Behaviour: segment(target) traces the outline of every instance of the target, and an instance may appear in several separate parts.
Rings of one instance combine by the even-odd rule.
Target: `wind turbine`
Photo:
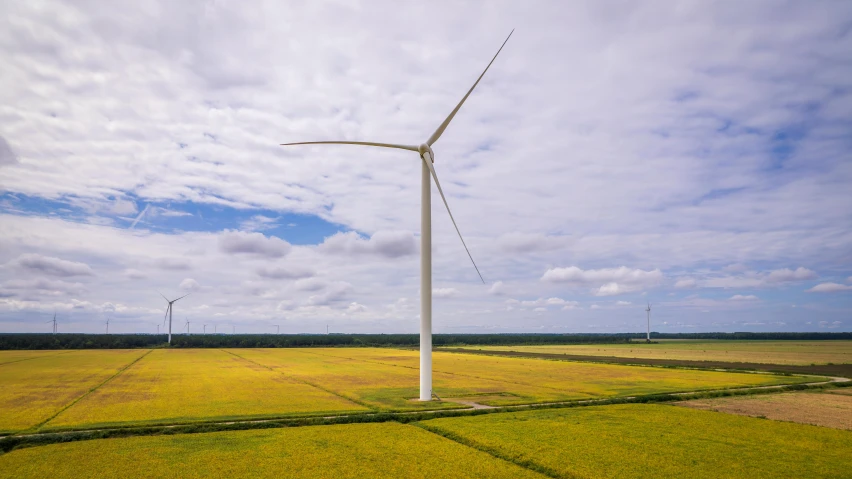
[[[650,317],[651,307],[649,302],[646,309],[647,317],[647,331],[646,342],[650,344]]]
[[[163,295],[164,294],[158,292],[168,303],[164,320],[164,326],[167,317],[169,323],[168,334],[168,343],[170,346],[171,342],[172,318],[173,304],[179,300],[185,297],[192,293],[179,297],[173,300],[170,300]]]
[[[286,143],[281,146],[316,144],[347,144],[399,149],[417,152],[422,160],[421,177],[421,277],[420,292],[421,296],[420,353],[420,401],[430,401],[432,397],[432,301],[431,240],[431,180],[433,179],[451,220],[463,245],[481,280],[485,283],[467,247],[450,210],[433,165],[435,156],[431,147],[436,143],[470,94],[471,94],[511,37],[513,30],[503,43],[488,65],[470,89],[427,141],[417,146],[411,145],[357,141],[319,141]]]
[[[189,334],[189,327],[190,323],[187,317],[185,325],[187,333],[188,336]]]
[[[109,324],[110,318],[108,317],[106,321],[106,334],[109,334],[108,328],[109,330]]]
[[[160,325],[159,323],[156,324],[157,328],[157,335],[159,335],[159,331]]]
[[[56,334],[57,332],[56,314],[55,312],[53,319],[46,322],[47,323],[53,323],[52,332],[52,334]]]
[[[280,334],[280,325],[276,325],[276,334]]]
[[[203,327],[203,334],[206,334],[206,324],[204,324]]]

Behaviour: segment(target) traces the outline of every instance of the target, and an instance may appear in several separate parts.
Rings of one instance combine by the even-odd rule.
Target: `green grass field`
[[[65,478],[196,478],[209,477],[232,478],[444,478],[540,478],[544,476],[410,425],[394,423],[303,427],[282,429],[96,440],[43,446],[18,450],[0,456],[0,478],[18,479]]]
[[[478,350],[511,351],[534,353],[580,355],[651,359],[666,359],[700,361],[719,361],[770,364],[799,365],[822,364],[852,364],[852,341],[843,340],[809,341],[757,341],[735,340],[682,340],[670,341],[662,340],[651,344],[636,341],[628,344],[596,345],[553,345],[531,346],[472,346],[468,348]]]
[[[846,431],[662,405],[631,404],[522,412],[425,421],[421,426],[476,448],[550,474],[555,477],[588,478],[758,478],[852,478],[852,434]]]
[[[77,351],[23,359],[17,352],[0,352],[0,361],[14,357],[17,361],[0,364],[0,431],[11,432],[37,428],[41,431],[104,427],[351,413],[367,411],[397,411],[467,407],[455,402],[417,402],[419,380],[418,351],[372,348],[317,348],[313,349],[168,349],[117,351],[113,350]],[[489,405],[509,405],[723,388],[797,383],[813,379],[805,377],[628,366],[435,352],[434,358],[434,388],[442,398],[470,400]]]

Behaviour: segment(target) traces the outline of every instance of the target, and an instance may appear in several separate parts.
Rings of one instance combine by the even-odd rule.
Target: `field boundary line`
[[[0,366],[11,364],[23,361],[38,359],[46,358],[50,358],[73,352],[76,350],[66,350],[68,351],[63,351],[56,354],[26,358],[15,360],[0,363]]]
[[[852,382],[845,378],[836,378],[845,382],[830,381],[813,385],[791,385],[765,389],[724,390],[712,392],[698,391],[690,393],[662,394],[553,403],[543,403],[496,407],[492,409],[442,409],[422,411],[390,412],[377,411],[320,416],[236,420],[182,424],[165,424],[112,427],[26,433],[0,437],[0,455],[16,449],[63,442],[121,437],[185,434],[240,430],[331,425],[336,424],[388,422],[410,423],[434,419],[529,411],[623,404],[662,404],[694,399],[718,397],[769,394],[779,392],[828,389],[852,386]]]
[[[106,384],[145,357],[153,351],[153,349],[149,349],[149,350],[121,368],[115,373],[77,398],[48,418],[40,423],[19,433],[13,435],[17,435],[32,431],[36,431],[65,411],[101,387]]]
[[[495,458],[505,461],[523,468],[527,470],[541,474],[554,479],[584,479],[579,475],[566,475],[530,460],[523,460],[506,454],[494,448],[481,444],[476,441],[442,429],[439,427],[427,425],[422,422],[416,421],[408,424],[414,427],[417,427],[430,433],[449,440],[461,445],[487,454]]]
[[[475,354],[479,355],[521,359],[534,359],[558,361],[606,364],[616,365],[673,369],[701,370],[716,371],[722,369],[726,372],[752,374],[794,375],[807,376],[833,377],[842,376],[843,372],[810,371],[806,368],[840,367],[852,365],[846,363],[832,364],[790,365],[786,364],[733,362],[718,360],[679,360],[664,358],[635,358],[625,357],[523,352],[510,350],[486,350],[461,347],[439,347],[434,351],[462,354]]]
[[[250,359],[248,359],[230,351],[223,349],[220,350],[245,361],[264,368],[293,380],[310,386],[338,397],[367,408],[371,411],[377,412],[379,409],[373,406],[363,402],[357,399],[348,397],[345,395],[310,382],[306,380],[290,375],[266,365],[262,364]]]

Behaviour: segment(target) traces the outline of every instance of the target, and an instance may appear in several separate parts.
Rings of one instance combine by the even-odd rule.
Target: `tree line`
[[[171,348],[277,348],[300,347],[381,347],[386,346],[419,347],[419,335],[415,334],[188,334],[173,335]],[[0,350],[81,349],[121,349],[167,347],[167,334],[91,334],[7,333],[0,335]],[[529,334],[505,333],[501,334],[433,334],[433,346],[598,344],[613,344],[645,339],[644,333],[597,334]],[[852,333],[763,333],[738,332],[734,333],[652,333],[652,341],[658,339],[713,339],[736,340],[827,340],[852,339]]]

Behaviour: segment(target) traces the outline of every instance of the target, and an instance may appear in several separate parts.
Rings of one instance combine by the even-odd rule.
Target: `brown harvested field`
[[[800,392],[706,399],[677,402],[676,405],[697,409],[718,411],[726,413],[801,423],[840,429],[852,430],[852,387],[824,392]]]

